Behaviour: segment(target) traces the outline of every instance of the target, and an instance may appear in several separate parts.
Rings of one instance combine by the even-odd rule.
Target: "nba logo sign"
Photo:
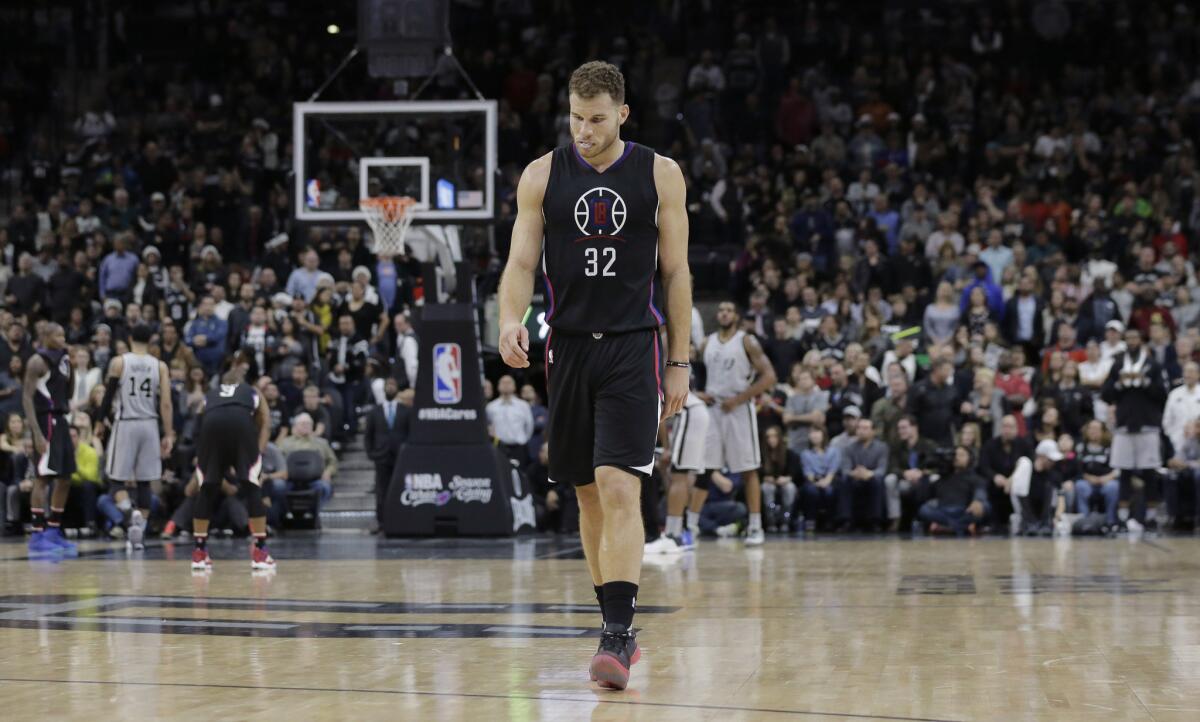
[[[462,358],[460,346],[456,343],[439,343],[434,346],[433,352],[434,370],[434,400],[440,404],[456,404],[462,400],[462,369],[461,364]]]

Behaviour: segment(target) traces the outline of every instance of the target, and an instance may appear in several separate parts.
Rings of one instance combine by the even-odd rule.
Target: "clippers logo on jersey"
[[[434,400],[440,404],[456,404],[462,400],[462,369],[461,365],[462,357],[460,346],[456,343],[439,343],[434,346],[433,354],[434,366]]]
[[[586,236],[614,235],[620,232],[626,221],[626,203],[620,195],[608,188],[599,187],[586,191],[576,202],[574,215],[576,224],[580,232]]]

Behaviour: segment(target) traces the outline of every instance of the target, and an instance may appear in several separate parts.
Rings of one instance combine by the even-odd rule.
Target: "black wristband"
[[[671,367],[686,368],[690,368],[690,363],[686,362],[673,361],[669,360],[665,362],[665,366]]]

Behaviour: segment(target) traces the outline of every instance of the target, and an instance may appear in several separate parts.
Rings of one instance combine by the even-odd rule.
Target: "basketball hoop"
[[[416,212],[427,209],[425,204],[418,203],[416,199],[408,196],[379,196],[359,200],[359,206],[372,230],[375,244],[374,253],[381,255],[399,256],[405,249],[404,240]]]

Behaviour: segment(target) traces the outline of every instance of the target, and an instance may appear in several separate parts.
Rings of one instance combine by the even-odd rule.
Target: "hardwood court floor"
[[[86,545],[83,557],[56,564],[27,560],[21,544],[0,544],[0,718],[21,719],[41,713],[69,720],[489,720],[1190,720],[1200,719],[1200,539],[1179,537],[1144,540],[785,540],[747,551],[737,542],[708,542],[676,563],[647,566],[638,603],[643,655],[626,693],[597,691],[586,679],[598,618],[577,544],[567,539],[395,541],[329,536],[275,541],[280,570],[272,578],[252,578],[242,542],[213,542],[216,570],[210,579],[193,579],[187,567],[188,546],[153,547],[137,560],[101,544]]]

